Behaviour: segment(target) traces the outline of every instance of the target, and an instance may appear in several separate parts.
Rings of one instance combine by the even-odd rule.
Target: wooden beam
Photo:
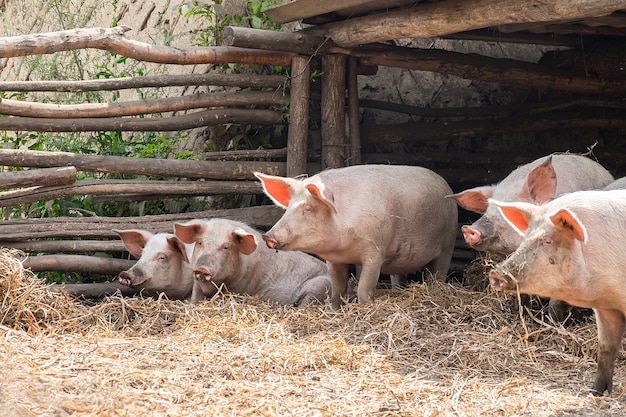
[[[293,58],[292,64],[291,83],[291,99],[289,107],[289,123],[287,149],[287,158],[286,169],[288,177],[293,177],[307,173],[308,138],[309,116],[310,71],[310,57],[300,55]]]
[[[582,2],[578,0],[535,0],[531,1],[508,0],[448,0],[439,2],[419,5],[412,8],[384,13],[377,13],[311,28],[305,32],[329,36],[338,46],[347,47],[404,38],[425,38],[438,37],[471,30],[507,24],[567,20],[578,20],[589,17],[595,17],[607,15],[626,7],[625,0],[601,0]]]
[[[76,272],[90,274],[115,275],[124,270],[131,268],[137,262],[134,260],[126,260],[95,256],[58,254],[56,255],[48,255],[32,256],[28,257],[22,261],[24,268],[30,269],[34,272],[54,271],[63,272]]]
[[[365,3],[371,3],[372,0],[299,0],[269,9],[265,11],[266,16],[276,23],[284,23],[302,19],[322,14],[330,13],[342,9],[361,5]]]
[[[39,186],[55,186],[73,184],[76,180],[76,167],[63,167],[45,168],[33,170],[15,171],[4,172],[0,173],[0,188],[4,189],[9,188],[15,188]]]
[[[346,124],[345,126],[346,56],[332,54],[323,56],[322,61],[322,68],[323,72],[322,81],[321,114],[322,153],[321,157],[323,169],[330,168],[337,168],[345,166],[347,158],[347,147],[345,133]]]

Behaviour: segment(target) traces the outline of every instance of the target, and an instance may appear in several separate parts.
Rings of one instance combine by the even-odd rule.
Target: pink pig
[[[518,167],[497,185],[483,186],[470,189],[451,195],[463,208],[483,215],[471,225],[461,226],[466,243],[475,249],[497,255],[505,256],[513,252],[521,242],[521,238],[502,218],[495,207],[488,206],[488,198],[506,202],[519,201],[542,204],[566,193],[582,190],[602,189],[613,181],[613,176],[602,166],[588,157],[574,154],[552,154]]]
[[[506,220],[523,239],[517,250],[492,270],[489,275],[491,286],[498,291],[515,291],[563,300],[575,306],[595,309],[598,334],[598,368],[593,389],[595,394],[600,395],[605,391],[612,392],[614,360],[621,345],[626,322],[626,252],[622,243],[626,240],[626,190],[608,191],[581,191],[567,194],[540,206],[522,202],[508,203],[490,200]]]
[[[193,280],[186,245],[172,234],[164,233],[154,234],[144,230],[131,229],[129,230],[113,230],[119,234],[130,253],[139,258],[136,264],[128,270],[120,273],[119,278],[120,283],[149,296],[157,296],[161,293],[165,293],[169,299],[187,300],[191,295]]]
[[[212,219],[208,220],[193,220],[185,224],[175,223],[175,234],[181,241],[193,245],[192,261],[194,281],[191,301],[195,302],[214,295],[220,290],[241,294],[253,295],[265,300],[269,300],[285,305],[301,306],[314,302],[324,302],[330,289],[330,278],[326,264],[318,259],[302,252],[280,253],[271,250],[264,245],[257,245],[261,240],[261,233],[244,223],[226,219]]]
[[[262,182],[266,194],[278,205],[286,209],[284,215],[263,237],[270,248],[287,251],[300,250],[318,255],[329,263],[332,281],[332,307],[339,308],[348,288],[348,268],[350,264],[361,265],[357,294],[359,302],[372,302],[380,273],[393,274],[408,274],[424,268],[444,279],[448,271],[456,239],[457,209],[455,202],[444,197],[452,191],[446,181],[437,174],[425,168],[410,166],[362,165],[328,170],[303,180],[254,173]]]

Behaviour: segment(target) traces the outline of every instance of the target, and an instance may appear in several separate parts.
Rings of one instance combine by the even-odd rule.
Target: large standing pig
[[[318,259],[302,252],[276,253],[264,245],[258,245],[262,240],[261,233],[243,223],[225,219],[212,219],[210,220],[194,220],[184,224],[175,223],[175,235],[185,243],[194,245],[192,259],[194,281],[191,301],[195,302],[214,295],[223,286],[228,292],[256,296],[264,300],[270,300],[285,305],[304,305],[313,302],[324,302],[330,289],[330,278],[326,264]]]
[[[613,181],[613,176],[598,163],[584,156],[573,154],[552,154],[519,167],[512,172],[497,185],[472,188],[450,196],[456,200],[465,209],[483,214],[472,226],[465,225],[461,228],[466,242],[474,249],[487,252],[494,255],[505,256],[513,252],[521,242],[521,238],[502,218],[495,207],[489,206],[488,199],[492,198],[499,201],[509,202],[518,201],[542,204],[566,193],[583,190],[601,189]]]
[[[254,173],[262,182],[265,193],[278,205],[286,209],[284,215],[264,237],[269,248],[281,250],[301,250],[315,254],[328,261],[332,280],[332,304],[336,309],[340,306],[347,289],[349,264],[361,265],[357,294],[359,302],[372,302],[380,272],[388,274],[408,274],[424,268],[444,279],[448,271],[455,243],[457,223],[457,208],[455,202],[445,198],[451,189],[443,178],[426,168],[408,166],[362,165],[324,171],[305,180],[279,177]]]
[[[166,233],[154,234],[144,230],[131,229],[129,230],[113,230],[119,234],[130,253],[139,258],[136,264],[128,270],[120,273],[118,277],[120,283],[146,295],[157,296],[161,293],[165,293],[169,299],[187,300],[191,295],[193,281],[191,267],[188,257],[189,255],[187,246],[172,234]]]
[[[520,247],[504,261],[497,265],[489,274],[490,284],[496,290],[513,291],[560,299],[576,306],[595,309],[599,341],[598,352],[598,368],[593,389],[600,396],[606,389],[611,393],[615,357],[621,345],[626,321],[626,250],[623,245],[626,240],[626,190],[609,191],[583,191],[567,194],[541,206],[521,202],[515,203],[492,202],[516,231],[524,237]]]

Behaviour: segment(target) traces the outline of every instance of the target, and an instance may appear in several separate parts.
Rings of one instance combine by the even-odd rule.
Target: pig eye
[[[548,260],[551,265],[555,265],[557,263],[555,259],[552,257],[551,256]]]
[[[231,244],[229,243],[225,243],[222,247],[222,249],[227,250],[229,250],[231,246]]]
[[[303,214],[306,213],[310,213],[312,211],[312,207],[309,205],[304,205],[303,208]]]
[[[167,256],[164,254],[160,254],[157,256],[157,260],[159,261],[163,261],[167,260]]]
[[[547,236],[546,236],[542,238],[541,243],[542,246],[547,246],[552,245],[553,242],[551,237]]]

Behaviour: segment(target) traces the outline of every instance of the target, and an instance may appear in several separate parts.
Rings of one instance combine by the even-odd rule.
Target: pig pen
[[[626,404],[626,362],[622,353],[617,357],[614,393],[607,398],[587,395],[595,374],[596,331],[593,319],[566,328],[525,315],[515,315],[506,305],[510,298],[463,284],[414,284],[403,290],[378,290],[374,305],[349,304],[340,312],[318,304],[302,308],[280,307],[248,297],[222,296],[194,305],[185,302],[113,296],[95,303],[85,303],[53,289],[23,268],[14,251],[4,250],[0,252],[0,317],[1,357],[0,414],[4,416],[111,416],[145,415],[156,416],[277,416],[432,416],[465,415],[514,416],[623,415]]]

